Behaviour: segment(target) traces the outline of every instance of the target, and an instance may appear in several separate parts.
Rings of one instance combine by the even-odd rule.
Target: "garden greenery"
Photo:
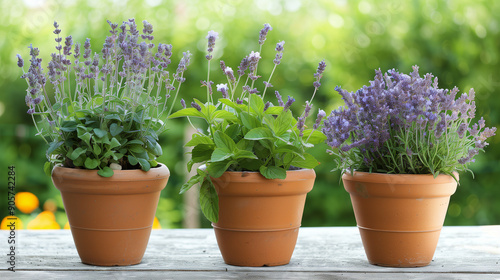
[[[222,71],[227,79],[227,83],[216,84],[217,91],[221,94],[221,98],[214,98],[210,76],[210,65],[213,50],[218,34],[213,31],[208,32],[208,53],[206,57],[208,61],[208,69],[207,80],[200,83],[207,88],[205,103],[195,99],[190,108],[184,108],[172,114],[169,118],[184,117],[197,117],[205,120],[208,125],[208,130],[198,129],[186,146],[193,147],[188,165],[189,171],[194,163],[204,164],[206,168],[199,168],[196,173],[181,189],[181,194],[196,184],[201,183],[200,202],[203,213],[211,222],[218,222],[218,197],[211,179],[219,177],[226,171],[249,171],[258,172],[268,179],[285,179],[287,170],[306,168],[314,168],[319,162],[305,150],[316,144],[324,142],[326,138],[319,128],[322,120],[326,115],[323,110],[319,110],[315,122],[310,129],[306,127],[305,120],[311,114],[313,97],[320,86],[320,80],[326,65],[324,61],[320,62],[315,76],[314,91],[310,100],[306,102],[304,112],[296,119],[289,108],[296,99],[289,96],[285,103],[278,91],[274,92],[279,104],[275,106],[271,101],[263,102],[268,89],[272,87],[271,80],[277,66],[281,63],[284,47],[283,41],[277,43],[273,69],[268,79],[262,82],[263,88],[261,96],[256,83],[260,77],[257,72],[262,47],[271,28],[267,23],[260,32],[259,42],[260,48],[259,52],[252,52],[241,61],[236,76],[233,70],[221,60],[220,64]],[[182,106],[186,106],[185,101],[181,100]]]
[[[454,171],[469,171],[468,166],[479,152],[487,145],[486,139],[494,135],[497,128],[485,128],[484,118],[473,124],[475,116],[475,93],[472,88],[468,94],[463,93],[457,97],[459,90],[455,87],[451,91],[438,88],[438,79],[429,74],[421,78],[416,65],[410,75],[402,74],[394,70],[389,70],[384,75],[377,69],[374,81],[355,92],[349,92],[339,87],[336,88],[345,102],[345,106],[333,111],[325,121],[323,131],[327,137],[327,143],[333,148],[340,148],[336,154],[338,167],[343,171],[359,171],[398,174],[432,174],[437,177],[441,172],[452,176]]]
[[[162,121],[162,115],[171,113],[166,102],[174,91],[174,103],[181,85],[186,80],[183,76],[190,59],[189,51],[185,53],[174,73],[170,73],[167,68],[171,62],[172,45],[159,43],[156,48],[153,42],[153,25],[143,20],[144,27],[141,35],[133,18],[120,25],[109,22],[111,35],[106,38],[101,53],[92,53],[90,39],[86,40],[83,46],[79,43],[74,44],[71,36],[66,37],[63,46],[58,23],[54,22],[56,38],[56,52],[52,54],[47,67],[48,71],[44,73],[39,56],[39,49],[30,46],[30,68],[22,76],[28,83],[26,102],[38,132],[48,144],[46,170],[49,174],[54,164],[62,164],[63,166],[98,170],[99,175],[109,177],[113,175],[113,170],[141,168],[144,172],[157,165],[155,159],[163,153],[158,141],[158,136],[167,129],[166,122]],[[22,68],[25,62],[18,54],[18,66]],[[54,97],[52,101],[49,95],[52,89]],[[52,86],[47,85],[47,79]]]

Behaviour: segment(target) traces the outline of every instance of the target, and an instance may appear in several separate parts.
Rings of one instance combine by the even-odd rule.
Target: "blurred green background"
[[[171,43],[174,47],[173,62],[177,63],[183,51],[190,50],[194,55],[180,96],[186,100],[204,96],[204,89],[199,87],[199,81],[206,78],[206,35],[209,30],[219,31],[220,39],[216,42],[215,61],[222,59],[235,70],[241,59],[252,50],[258,50],[258,33],[265,23],[270,23],[273,29],[268,35],[259,69],[260,74],[267,78],[273,64],[275,42],[286,40],[284,57],[271,83],[285,96],[292,95],[299,101],[293,106],[297,113],[302,109],[300,105],[312,94],[313,75],[320,60],[325,59],[328,65],[314,105],[328,112],[342,104],[339,96],[333,89],[338,84],[349,90],[356,90],[373,78],[375,68],[381,68],[383,72],[393,67],[409,74],[412,65],[419,65],[421,74],[430,72],[439,77],[440,87],[451,89],[455,85],[462,91],[468,91],[472,86],[476,89],[477,116],[484,116],[487,126],[498,126],[500,119],[499,85],[500,23],[500,1],[493,0],[473,1],[460,0],[444,1],[310,0],[238,0],[234,1],[158,0],[64,0],[0,0],[0,161],[1,185],[0,218],[7,216],[7,166],[16,166],[17,192],[28,191],[38,196],[41,205],[34,213],[18,215],[27,223],[43,210],[42,203],[51,198],[58,204],[57,221],[63,226],[66,220],[59,193],[42,170],[45,159],[45,145],[36,133],[24,103],[25,81],[18,79],[22,72],[16,65],[16,54],[21,54],[28,61],[30,43],[41,49],[44,69],[54,47],[53,20],[59,21],[63,36],[72,35],[74,41],[84,42],[89,36],[94,50],[99,52],[108,33],[107,19],[119,23],[133,17],[139,23],[145,19],[154,25],[155,43]],[[500,173],[500,138],[497,134],[491,141],[486,153],[480,154],[472,166],[475,178],[468,174],[461,174],[459,187],[451,199],[445,225],[477,225],[500,224],[500,190],[497,177]],[[329,172],[335,167],[331,158],[325,153],[326,145],[318,145],[313,151],[322,164],[316,168],[317,177],[314,189],[308,196],[302,226],[337,226],[356,225],[349,197],[341,184],[338,172]],[[186,214],[186,206],[182,196],[178,194],[179,188],[186,179],[186,171],[183,147],[186,120],[175,120],[170,123],[172,129],[160,137],[164,153],[160,160],[170,168],[172,176],[162,195],[157,214],[163,228],[182,227]],[[216,84],[223,81],[219,69],[216,65],[211,75]],[[204,217],[194,215],[202,227],[210,226]]]

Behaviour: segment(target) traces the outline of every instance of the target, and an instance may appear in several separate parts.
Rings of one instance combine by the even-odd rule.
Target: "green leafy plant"
[[[49,146],[46,153],[48,160],[45,166],[46,173],[50,174],[54,164],[61,164],[66,167],[97,169],[100,176],[109,177],[113,175],[113,170],[128,169],[141,169],[146,171],[157,165],[156,158],[163,153],[158,141],[158,136],[167,129],[163,116],[170,114],[172,107],[168,108],[167,103],[171,92],[175,90],[174,103],[181,85],[186,80],[183,76],[190,59],[190,53],[186,52],[181,60],[175,73],[171,75],[167,68],[171,62],[172,46],[160,43],[154,53],[153,34],[153,26],[145,20],[141,36],[134,19],[130,19],[119,26],[108,21],[111,35],[106,38],[101,53],[92,54],[90,39],[86,40],[82,48],[78,42],[73,49],[73,41],[71,36],[66,37],[62,47],[59,25],[54,21],[56,40],[56,52],[51,55],[47,73],[43,71],[38,49],[30,46],[30,68],[22,76],[28,83],[26,102],[38,132]],[[18,54],[18,66],[23,68],[25,62]],[[52,88],[54,97],[49,98],[49,93]],[[53,87],[47,86],[47,79]]]
[[[261,52],[252,52],[242,60],[238,71],[239,77],[235,77],[233,70],[221,60],[221,67],[227,78],[227,84],[217,84],[217,91],[221,92],[222,98],[214,100],[210,78],[210,64],[213,48],[218,34],[212,30],[208,34],[208,76],[206,81],[202,81],[202,86],[207,87],[207,102],[202,102],[196,98],[191,104],[192,108],[186,108],[184,100],[180,100],[185,108],[173,113],[169,118],[184,117],[194,117],[204,119],[208,126],[206,131],[198,129],[186,146],[192,147],[191,158],[188,164],[189,171],[196,162],[205,165],[197,170],[197,174],[190,178],[188,182],[181,187],[181,194],[197,183],[201,183],[200,196],[201,208],[205,216],[212,222],[218,222],[218,197],[211,178],[217,178],[227,171],[249,171],[258,172],[268,179],[285,179],[287,170],[317,167],[318,161],[305,150],[323,142],[326,138],[319,128],[321,122],[325,115],[324,110],[319,110],[318,116],[312,128],[306,128],[305,121],[310,113],[314,96],[320,85],[319,81],[326,66],[324,61],[320,62],[314,84],[315,89],[301,116],[296,119],[289,108],[296,99],[289,96],[287,102],[283,101],[278,91],[274,91],[279,104],[275,106],[270,102],[264,102],[266,90],[272,86],[270,82],[276,66],[280,64],[282,59],[284,42],[277,43],[273,70],[268,80],[263,82],[264,86],[263,92],[261,96],[254,83],[259,79],[257,69]],[[271,28],[267,23],[260,33],[259,43],[262,49],[266,34]]]

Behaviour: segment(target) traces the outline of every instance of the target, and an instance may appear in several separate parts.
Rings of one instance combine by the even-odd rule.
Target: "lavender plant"
[[[153,25],[143,20],[143,30],[141,35],[134,19],[130,19],[120,25],[109,22],[111,35],[107,37],[100,53],[94,53],[91,49],[90,39],[86,39],[85,44],[73,43],[72,36],[66,37],[63,44],[58,23],[54,21],[56,48],[47,67],[48,71],[44,72],[38,48],[30,46],[30,67],[25,73],[23,59],[18,55],[18,66],[24,69],[21,78],[26,79],[28,85],[26,99],[28,110],[40,135],[48,145],[45,169],[49,175],[54,164],[61,164],[67,167],[98,169],[98,174],[105,177],[113,176],[113,170],[141,168],[144,172],[157,165],[156,158],[163,153],[158,141],[158,136],[168,128],[162,116],[170,114],[172,107],[167,106],[167,102],[173,93],[175,103],[181,84],[186,80],[183,76],[190,59],[190,52],[186,52],[180,61],[176,71],[171,73],[167,69],[171,62],[172,44],[153,44]]]
[[[463,93],[457,97],[459,90],[455,86],[451,91],[438,88],[438,78],[429,73],[420,78],[418,66],[414,66],[410,75],[400,73],[395,70],[389,70],[383,75],[379,68],[374,79],[370,84],[354,92],[349,92],[339,87],[335,88],[345,101],[345,106],[333,111],[325,121],[323,131],[327,137],[326,142],[333,148],[339,148],[338,153],[330,152],[336,155],[338,168],[344,171],[358,171],[401,174],[432,174],[436,176],[442,173],[454,176],[453,171],[470,171],[468,165],[474,161],[474,157],[488,145],[487,139],[495,134],[496,128],[487,128],[482,117],[477,123],[473,123],[476,108],[474,100],[475,92],[471,88],[468,94]]]
[[[190,108],[185,108],[172,114],[169,118],[184,117],[196,117],[204,119],[208,125],[208,130],[198,129],[186,146],[193,147],[188,165],[189,171],[194,163],[203,163],[207,168],[197,170],[197,174],[190,178],[188,182],[181,187],[181,194],[197,183],[201,183],[200,202],[203,213],[211,222],[218,222],[218,197],[211,179],[219,177],[226,171],[251,171],[258,172],[268,179],[286,179],[286,171],[304,168],[314,168],[319,162],[310,154],[305,151],[316,144],[324,142],[326,138],[319,127],[326,114],[320,109],[312,128],[307,127],[306,120],[312,113],[312,102],[316,93],[320,86],[320,81],[326,66],[324,61],[320,62],[315,77],[313,94],[310,100],[306,102],[304,110],[297,120],[290,109],[295,99],[289,95],[285,103],[278,91],[273,92],[277,100],[277,106],[270,101],[264,102],[265,93],[272,87],[271,80],[277,66],[281,64],[285,41],[277,42],[275,50],[274,67],[267,80],[262,81],[263,89],[259,91],[258,82],[261,77],[257,72],[261,51],[268,32],[273,29],[266,23],[260,32],[259,41],[260,48],[258,52],[253,51],[242,60],[236,73],[221,60],[220,67],[228,82],[216,84],[216,90],[221,93],[219,98],[214,98],[213,83],[210,79],[210,68],[213,50],[218,34],[213,31],[208,32],[208,46],[206,58],[208,62],[207,80],[201,82],[206,89],[206,103],[195,99]],[[185,101],[181,99],[181,104],[185,107]]]

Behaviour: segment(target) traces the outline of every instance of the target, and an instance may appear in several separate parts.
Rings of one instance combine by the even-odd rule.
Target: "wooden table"
[[[0,273],[0,279],[121,279],[130,277],[142,279],[305,279],[500,279],[500,226],[473,227],[444,227],[433,261],[429,266],[421,268],[388,268],[371,265],[367,262],[358,231],[356,227],[301,228],[298,241],[290,264],[284,266],[251,268],[232,266],[224,263],[218,249],[212,229],[177,229],[153,230],[148,247],[141,264],[127,267],[100,267],[81,264],[69,230],[49,230],[43,231],[25,230],[17,231],[16,240],[19,249],[16,255],[16,273],[7,270],[8,238],[9,231],[0,231],[0,258],[2,266]]]

